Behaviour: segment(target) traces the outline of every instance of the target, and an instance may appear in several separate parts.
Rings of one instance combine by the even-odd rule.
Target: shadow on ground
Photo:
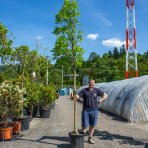
[[[148,148],[148,143],[146,143],[144,148]]]
[[[58,147],[59,148],[69,148],[70,146],[69,141],[69,137],[65,137],[51,136],[44,136],[39,139],[35,140],[26,139],[24,138],[19,138],[19,137],[14,140],[21,140],[25,141],[34,142],[45,144],[54,145]],[[52,141],[55,140],[60,141],[65,143],[59,144],[58,144],[55,142]]]
[[[43,136],[43,137],[37,140],[38,141],[42,141],[46,139],[47,141],[47,139],[52,140],[56,140],[65,142],[69,142],[69,137],[64,137],[50,136]]]
[[[100,109],[99,110],[100,112],[105,114],[113,118],[112,119],[112,120],[126,122],[128,122],[128,120],[123,118],[122,117],[117,115],[104,110]]]
[[[132,137],[119,135],[120,134],[113,134],[106,131],[101,131],[95,130],[94,135],[101,140],[118,140],[120,145],[124,144],[135,145],[145,145],[146,141],[147,140],[142,140],[136,139]]]
[[[60,148],[70,148],[70,144],[61,144],[56,147]]]

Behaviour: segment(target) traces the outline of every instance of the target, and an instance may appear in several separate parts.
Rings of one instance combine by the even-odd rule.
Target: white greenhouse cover
[[[105,110],[120,116],[130,121],[131,122],[143,122],[148,121],[148,75],[140,77],[128,79],[119,81],[115,81],[107,83],[98,83],[94,85],[96,86],[94,87],[99,88],[103,91],[108,95],[108,97],[100,106],[101,109]],[[79,91],[78,92],[83,88],[89,87],[86,85],[77,90]]]

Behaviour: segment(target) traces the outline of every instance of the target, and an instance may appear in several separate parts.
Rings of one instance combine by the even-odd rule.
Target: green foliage
[[[98,56],[95,52],[91,52],[89,57],[88,60],[89,61],[95,60]]]
[[[26,100],[27,108],[31,111],[33,111],[34,107],[40,106],[39,105],[40,95],[39,97],[40,93],[40,85],[37,83],[31,83],[29,80],[26,85]]]
[[[39,104],[41,109],[49,109],[51,104],[55,101],[56,97],[56,90],[54,85],[44,86],[45,85],[40,85],[40,94],[39,95],[40,99]]]
[[[55,65],[50,64],[50,60],[43,56],[39,55],[37,51],[31,50],[28,46],[24,45],[17,47],[14,50],[12,47],[12,40],[10,39],[11,35],[6,27],[0,22],[0,55],[2,62],[0,68],[1,71],[0,76],[0,82],[7,80],[15,79],[17,83],[18,81],[23,83],[25,88],[27,86],[28,95],[28,99],[31,104],[35,104],[37,96],[34,95],[35,89],[38,93],[38,89],[34,84],[40,83],[44,85],[46,81],[47,63],[48,61],[49,78],[49,83],[56,85],[56,89],[60,87],[62,78],[61,76],[62,72],[62,65],[64,70],[64,85],[71,85],[75,82],[69,78],[65,76],[73,73],[74,68],[77,68],[78,80],[77,84],[81,82],[84,75],[88,75],[89,77],[94,79],[98,82],[109,82],[111,81],[125,79],[125,63],[126,53],[125,46],[123,46],[119,49],[115,48],[107,53],[104,53],[102,57],[94,52],[90,53],[89,59],[84,62],[82,56],[84,51],[79,45],[82,40],[82,34],[78,18],[80,15],[79,8],[76,0],[71,1],[69,0],[65,0],[63,6],[59,12],[56,16],[56,26],[53,32],[57,38],[54,49],[52,51],[54,59],[58,59],[57,60]],[[148,50],[142,54],[138,54],[138,62],[139,76],[146,75],[148,74]],[[36,77],[34,80],[31,73],[36,72]],[[32,85],[32,88],[28,88]],[[76,65],[76,67],[73,66]]]
[[[54,69],[49,70],[49,79],[50,83],[54,84],[59,88],[61,86],[62,76],[61,77],[62,73],[62,70],[55,67]]]
[[[2,63],[8,65],[10,61],[10,55],[11,55],[13,51],[11,45],[12,47],[12,40],[9,39],[8,35],[8,31],[6,27],[1,23],[0,24],[0,55],[2,59]]]
[[[119,50],[116,48],[114,48],[113,52],[111,51],[109,51],[107,55],[107,53],[104,53],[102,57],[100,59],[100,55],[96,56],[98,54],[93,52],[91,52],[89,57],[88,60],[84,61],[81,68],[78,69],[79,75],[79,81],[82,82],[82,79],[84,75],[88,75],[90,79],[91,78],[92,78],[96,80],[96,82],[110,82],[112,81],[125,79],[125,75],[126,51],[123,45],[120,49],[120,53]],[[147,51],[142,55],[143,54],[138,54],[138,58],[137,56],[138,62],[139,76],[146,75],[148,75],[148,51]],[[92,58],[92,55],[95,55],[94,58]],[[91,60],[90,62],[90,58],[91,56]]]
[[[23,107],[23,101],[24,89],[21,89],[19,85],[20,84],[15,83],[12,81],[7,81],[3,82],[0,86],[0,105],[1,103],[0,108],[0,119],[2,122],[6,122],[7,118],[10,117],[14,116],[18,116],[21,111]]]
[[[108,54],[108,58],[112,58],[113,57],[113,53],[109,50]]]
[[[64,5],[56,16],[56,23],[57,25],[54,31],[53,32],[56,36],[57,38],[54,49],[52,50],[54,59],[64,58],[66,61],[70,61],[69,66],[68,66],[69,68],[72,64],[74,79],[74,88],[76,91],[76,67],[81,65],[83,60],[83,55],[84,51],[79,45],[82,40],[82,33],[80,29],[77,28],[81,26],[80,25],[78,20],[78,16],[80,16],[80,13],[78,9],[78,5],[76,1],[77,0],[64,0]],[[73,110],[76,110],[76,106],[74,105],[75,109]],[[74,131],[76,131],[76,129],[74,126]],[[74,116],[76,115],[75,113]],[[76,118],[75,116],[74,119]],[[76,104],[76,101],[75,102],[75,103]],[[74,121],[75,123],[75,120]]]
[[[119,57],[119,53],[117,48],[115,47],[113,51],[113,55],[115,59],[118,59]]]
[[[126,52],[125,45],[121,45],[123,46],[120,48],[120,55],[121,57],[126,55]]]
[[[42,83],[45,83],[46,79],[46,75],[47,65],[47,59],[43,56],[39,56],[37,60],[39,65],[39,69],[37,70],[39,70],[40,82],[42,81]],[[50,66],[49,64],[48,68]],[[48,62],[49,62],[49,61],[48,60]]]
[[[83,60],[82,56],[84,52],[84,51],[79,45],[79,44],[82,40],[82,33],[78,28],[80,25],[77,17],[80,16],[80,12],[78,10],[78,5],[76,1],[75,0],[71,1],[69,0],[65,0],[62,8],[56,16],[56,23],[57,25],[54,31],[52,32],[56,35],[57,39],[54,49],[52,50],[54,59],[58,59],[64,57],[63,59],[70,61],[70,63],[69,67],[73,62],[74,66],[83,64],[82,63],[82,59]]]

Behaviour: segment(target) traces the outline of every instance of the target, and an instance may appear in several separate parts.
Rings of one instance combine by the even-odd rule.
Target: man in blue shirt
[[[89,87],[87,88],[82,89],[76,96],[76,100],[77,99],[83,98],[83,102],[82,119],[82,132],[86,133],[86,130],[89,125],[89,136],[88,141],[90,144],[94,144],[95,143],[92,138],[94,131],[94,127],[96,126],[98,117],[98,104],[105,100],[107,98],[107,94],[106,94],[102,91],[99,89],[94,87],[95,82],[94,80],[90,80],[89,83]],[[101,98],[98,103],[97,99],[100,95]],[[73,100],[74,98],[74,96],[72,92],[71,97]]]

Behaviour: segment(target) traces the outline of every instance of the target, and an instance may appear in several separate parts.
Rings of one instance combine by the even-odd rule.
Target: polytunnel
[[[115,81],[107,83],[96,83],[94,87],[99,88],[103,91],[108,95],[108,97],[104,102],[100,104],[100,108],[107,111],[120,116],[126,119],[131,122],[144,122],[148,121],[148,75],[144,76],[142,76],[137,78],[133,78],[119,81]],[[83,88],[88,87],[87,85],[86,85],[77,90],[79,91],[78,92]]]

